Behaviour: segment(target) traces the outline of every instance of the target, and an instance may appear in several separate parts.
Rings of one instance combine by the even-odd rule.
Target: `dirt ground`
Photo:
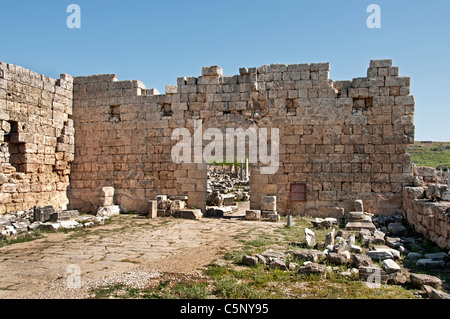
[[[85,229],[63,233],[45,233],[41,239],[10,245],[0,248],[0,298],[5,299],[37,298],[44,299],[51,298],[66,299],[91,297],[90,289],[115,283],[121,283],[138,288],[147,287],[153,280],[169,273],[178,278],[184,276],[202,276],[202,269],[212,261],[240,245],[236,236],[246,232],[251,228],[258,227],[262,231],[270,233],[284,226],[282,222],[277,223],[246,221],[242,219],[248,206],[248,202],[242,202],[236,211],[222,218],[205,218],[198,220],[190,220],[170,218],[147,219],[136,215],[123,215],[115,217],[110,224],[90,229]]]

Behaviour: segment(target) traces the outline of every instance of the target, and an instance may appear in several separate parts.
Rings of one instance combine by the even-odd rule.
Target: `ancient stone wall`
[[[343,209],[351,211],[355,198],[364,200],[368,212],[388,214],[401,209],[403,185],[412,182],[413,176],[407,146],[414,141],[414,98],[410,94],[410,77],[399,76],[399,69],[392,66],[392,60],[371,60],[367,76],[349,81],[333,81],[329,79],[330,65],[326,63],[288,65],[280,64],[267,65],[257,68],[243,68],[236,76],[224,76],[220,67],[205,67],[200,77],[179,77],[176,86],[166,86],[166,95],[158,95],[155,89],[148,90],[140,81],[117,81],[116,75],[100,75],[74,78],[74,99],[73,99],[76,152],[71,177],[71,191],[73,208],[90,211],[99,205],[99,190],[106,185],[116,188],[116,202],[126,210],[142,211],[147,209],[147,201],[160,194],[189,196],[188,206],[204,208],[206,192],[206,163],[177,164],[172,160],[171,149],[178,141],[171,138],[174,128],[187,128],[194,137],[194,121],[201,120],[202,130],[218,128],[224,132],[226,128],[279,129],[279,170],[274,174],[262,174],[262,163],[251,164],[250,197],[252,209],[260,209],[261,195],[277,195],[277,210],[284,215],[290,208],[294,214],[307,214],[317,216],[339,216]],[[306,184],[306,202],[290,202],[290,186],[293,182]]]
[[[0,62],[0,214],[12,211],[29,209],[36,205],[52,205],[56,208],[63,209],[67,207],[69,201],[68,196],[70,165],[74,157],[74,131],[72,118],[73,77],[63,73],[59,79],[53,79],[21,67]]]
[[[429,167],[414,167],[414,185],[405,187],[404,190],[403,202],[404,214],[408,222],[415,230],[434,242],[444,249],[450,249],[450,188],[448,184],[448,175],[441,179],[441,174],[436,169]]]

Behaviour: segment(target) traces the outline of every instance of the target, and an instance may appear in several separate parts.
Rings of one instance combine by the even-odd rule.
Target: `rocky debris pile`
[[[395,213],[394,215],[388,216],[378,215],[373,217],[373,221],[377,228],[376,232],[382,236],[381,234],[385,234],[384,240],[387,247],[391,249],[391,252],[397,252],[400,254],[405,255],[405,258],[411,261],[415,261],[416,266],[424,268],[445,268],[445,260],[449,259],[447,252],[426,252],[426,249],[422,247],[427,245],[421,245],[425,240],[421,237],[417,237],[415,233],[409,225],[401,213]],[[380,241],[377,242],[374,237],[363,235],[362,241],[372,244],[382,243]]]
[[[219,206],[217,207],[224,206],[236,206],[235,202],[236,196],[235,194],[222,194],[218,191],[213,192],[207,196],[206,205],[209,206]]]
[[[168,197],[167,195],[156,195],[157,215],[159,217],[170,217],[190,219],[199,219],[203,217],[203,214],[200,209],[192,208],[187,207],[188,196],[172,196]]]
[[[335,227],[338,225],[338,221],[336,218],[332,218],[331,217],[327,218],[315,218],[311,223],[315,228],[319,229],[324,228],[328,228]]]
[[[107,220],[111,217],[101,214],[96,216],[92,215],[80,215],[78,211],[74,210],[56,210],[51,206],[36,206],[32,209],[8,213],[0,217],[0,239],[11,239],[32,234],[35,230],[56,230],[93,227],[97,224],[104,224],[105,220]]]
[[[224,165],[226,166],[208,165],[207,182],[207,205],[212,206],[229,206],[234,205],[234,200],[243,201],[248,201],[250,197],[249,194],[250,187],[249,189],[248,169],[244,169],[240,167],[230,166]],[[228,196],[224,196],[225,203],[220,203],[220,196],[217,195],[216,192],[223,195],[227,194]],[[234,194],[234,197],[230,196]]]
[[[444,174],[441,170],[440,173],[435,168],[429,167],[414,167],[414,175],[413,185],[415,189],[418,193],[416,197],[418,199],[427,199],[431,201],[450,201],[450,175],[448,172]]]
[[[363,228],[358,231],[348,229],[336,231],[334,227],[326,234],[325,242],[318,242],[313,230],[305,228],[305,243],[290,243],[293,245],[307,247],[301,249],[289,251],[284,253],[269,251],[272,258],[277,258],[276,262],[271,259],[267,260],[258,255],[252,256],[244,256],[242,264],[251,266],[262,263],[271,268],[286,269],[304,274],[316,274],[325,279],[328,272],[335,272],[342,276],[353,277],[366,282],[368,285],[383,284],[404,285],[409,283],[424,291],[423,294],[431,298],[449,298],[448,294],[439,290],[440,286],[434,283],[441,282],[439,278],[427,275],[410,274],[402,269],[401,265],[406,261],[413,261],[419,267],[448,267],[450,260],[450,252],[438,252],[428,253],[419,245],[423,238],[406,237],[410,231],[401,213],[390,216],[374,216],[371,221],[376,228],[372,230]],[[315,219],[312,223],[316,229],[322,229],[334,224],[323,220]],[[418,278],[422,278],[419,285]],[[343,270],[343,265],[348,270]],[[421,253],[416,252],[418,249]]]

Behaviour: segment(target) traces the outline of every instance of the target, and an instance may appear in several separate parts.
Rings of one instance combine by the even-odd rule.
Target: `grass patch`
[[[27,234],[16,238],[8,239],[4,239],[0,240],[0,248],[3,247],[10,245],[27,242],[33,241],[37,239],[43,238],[43,233],[48,231],[35,230],[37,231],[35,231]]]
[[[430,143],[416,142],[413,146],[408,147],[408,151],[411,156],[411,161],[417,165],[415,166],[422,166],[435,167],[441,166],[449,168],[450,166],[450,148],[445,148],[450,146],[450,142],[434,142]]]

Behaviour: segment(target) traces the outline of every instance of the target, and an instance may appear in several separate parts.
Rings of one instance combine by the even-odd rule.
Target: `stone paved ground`
[[[115,218],[110,224],[90,229],[65,233],[48,233],[38,240],[10,245],[0,248],[0,298],[14,299],[19,298],[88,298],[90,288],[119,281],[124,281],[136,286],[145,286],[163,273],[170,273],[186,275],[201,275],[201,269],[227,250],[240,245],[234,236],[257,226],[268,231],[283,227],[282,223],[254,222],[245,221],[235,217],[242,216],[246,207],[242,206],[232,218],[218,219],[205,218],[198,221],[168,218],[147,219],[132,215],[122,215]],[[69,265],[78,265],[81,271],[81,289],[67,289],[67,270]]]

